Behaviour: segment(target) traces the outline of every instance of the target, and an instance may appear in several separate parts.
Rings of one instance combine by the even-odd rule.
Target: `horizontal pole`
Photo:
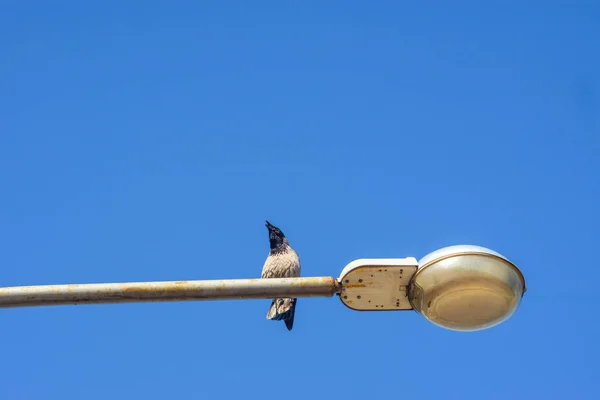
[[[36,306],[90,304],[174,301],[247,299],[298,297],[330,297],[342,290],[336,278],[330,277],[303,277],[301,278],[282,278],[214,280],[116,283],[51,285],[8,287],[0,288],[0,308]]]

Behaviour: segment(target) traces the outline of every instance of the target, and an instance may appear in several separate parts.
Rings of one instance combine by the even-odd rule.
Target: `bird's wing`
[[[270,307],[268,312],[266,318],[272,320],[285,320],[293,317],[297,299],[293,298],[279,298],[273,300]]]
[[[273,256],[268,256],[263,266],[262,272],[261,274],[261,278],[272,278],[277,277],[274,274],[277,268],[275,267],[276,263],[274,260]]]

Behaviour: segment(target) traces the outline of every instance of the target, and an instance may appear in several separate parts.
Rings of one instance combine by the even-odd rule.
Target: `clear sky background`
[[[416,313],[360,313],[347,309],[336,299],[299,299],[294,330],[265,319],[269,300],[46,307],[0,310],[0,399],[207,398],[281,399],[342,398],[467,399],[600,398],[598,261],[600,102],[600,4],[596,1],[472,1],[468,2],[338,1],[279,2],[33,1],[5,0],[0,5],[0,286],[18,285],[258,277],[269,249],[265,218],[282,228],[302,258],[303,276],[337,275],[348,262],[361,257],[420,257],[443,246],[466,243],[487,246],[507,256],[523,269],[529,289],[518,312],[501,326],[475,333],[458,333],[436,327]]]

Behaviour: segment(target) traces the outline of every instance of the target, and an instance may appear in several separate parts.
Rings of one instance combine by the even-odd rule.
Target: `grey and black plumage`
[[[291,247],[284,233],[278,228],[266,221],[266,226],[269,232],[270,252],[263,266],[261,278],[274,278],[299,277],[301,268],[299,256]],[[270,320],[283,320],[288,330],[292,330],[294,321],[297,298],[279,298],[273,300],[267,314],[266,318]]]

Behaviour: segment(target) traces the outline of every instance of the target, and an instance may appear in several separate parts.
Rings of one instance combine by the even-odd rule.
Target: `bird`
[[[262,270],[261,278],[276,278],[299,277],[301,268],[299,255],[290,245],[288,240],[282,231],[267,220],[265,224],[269,233],[270,250]],[[293,328],[297,298],[277,298],[272,300],[266,318],[269,320],[283,320],[289,332]]]

